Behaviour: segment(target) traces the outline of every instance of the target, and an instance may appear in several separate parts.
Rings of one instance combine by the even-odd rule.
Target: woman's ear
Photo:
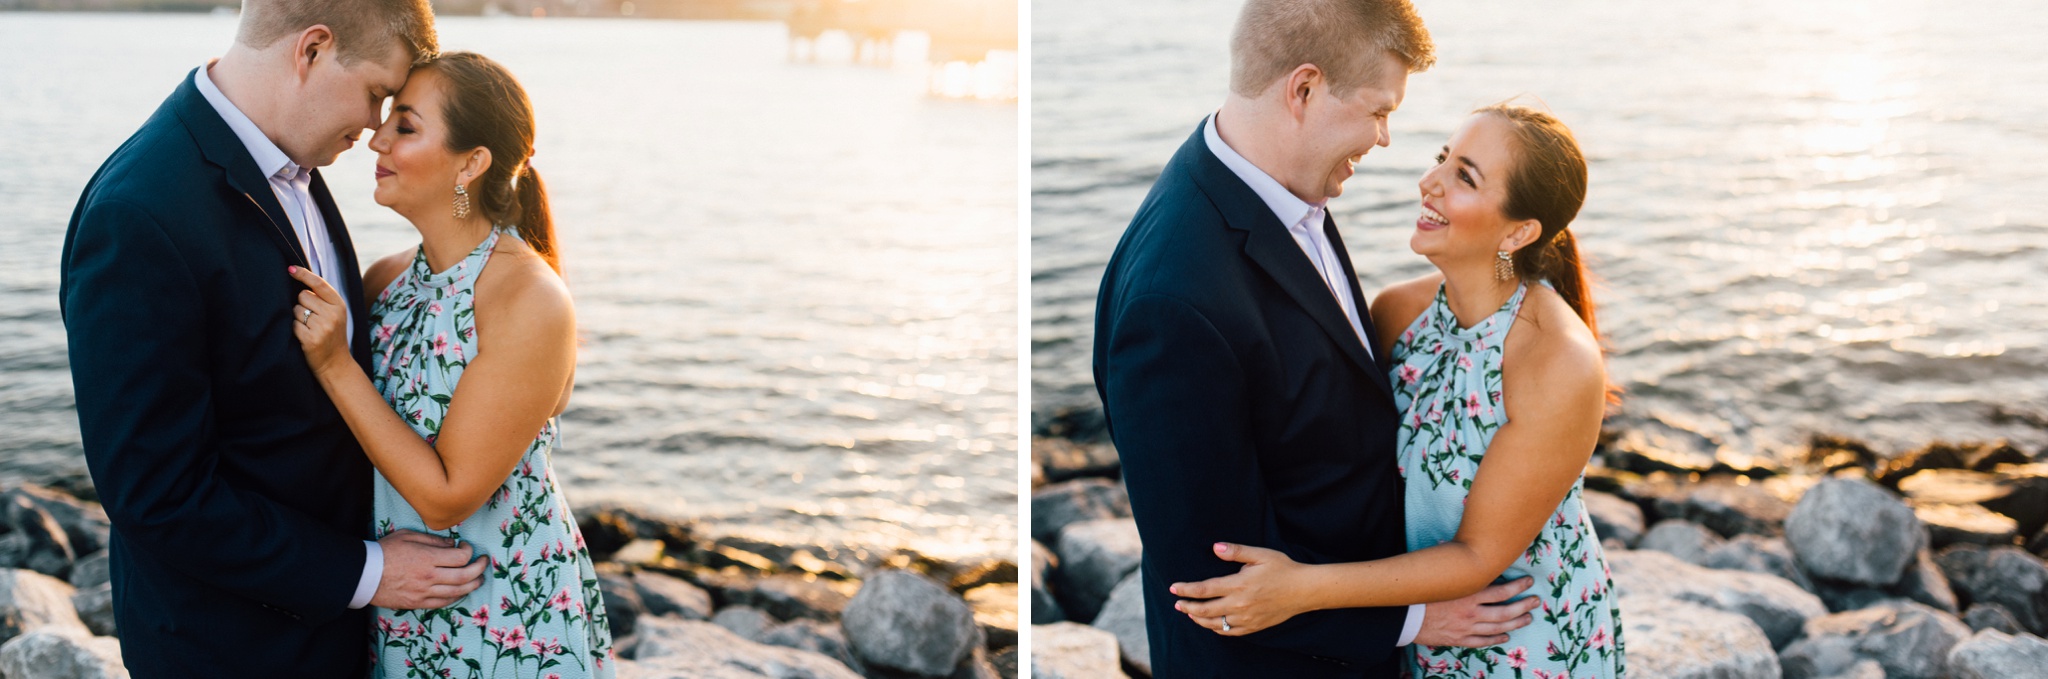
[[[1502,241],[1500,249],[1509,252],[1516,252],[1534,242],[1541,236],[1542,230],[1540,220],[1528,219],[1513,224],[1513,227]]]
[[[458,174],[461,183],[465,185],[486,173],[492,164],[492,156],[490,150],[485,147],[477,147],[470,152]]]

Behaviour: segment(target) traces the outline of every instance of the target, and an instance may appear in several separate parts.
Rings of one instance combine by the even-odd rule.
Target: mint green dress
[[[1497,312],[1470,328],[1460,328],[1441,285],[1433,302],[1399,337],[1390,354],[1396,405],[1402,415],[1397,437],[1400,471],[1404,478],[1408,549],[1413,552],[1453,539],[1461,522],[1465,501],[1494,433],[1507,422],[1502,396],[1504,344],[1528,289],[1524,283]],[[1601,546],[1582,503],[1583,473],[1530,546],[1502,575],[1502,581],[1533,575],[1536,583],[1525,593],[1542,599],[1531,624],[1511,633],[1507,644],[1476,649],[1411,645],[1410,669],[1419,678],[1613,679],[1624,675],[1625,663],[1617,600]]]
[[[592,562],[551,467],[550,456],[559,443],[558,421],[552,418],[543,425],[509,478],[474,515],[446,531],[428,531],[422,518],[380,472],[374,480],[374,534],[380,538],[400,528],[460,538],[491,560],[482,586],[447,608],[428,610],[375,609],[374,677],[489,677],[613,677],[615,670],[606,614]],[[422,251],[372,304],[373,384],[386,400],[430,445],[434,443],[463,370],[477,352],[473,287],[500,238],[519,238],[514,231],[499,227],[460,262],[442,272],[432,272]]]

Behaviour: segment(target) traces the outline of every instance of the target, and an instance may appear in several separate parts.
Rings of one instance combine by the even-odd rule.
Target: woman
[[[369,146],[378,154],[375,200],[406,217],[421,232],[421,245],[376,261],[365,274],[365,290],[378,291],[371,305],[373,372],[367,377],[347,355],[344,303],[338,292],[303,268],[290,273],[308,287],[294,312],[306,358],[376,468],[374,532],[378,538],[399,529],[425,530],[467,541],[492,559],[481,587],[449,607],[431,610],[376,610],[376,676],[613,676],[611,641],[592,563],[550,466],[550,455],[558,444],[557,420],[570,394],[575,354],[575,312],[559,271],[545,189],[529,162],[534,134],[532,107],[520,84],[501,65],[473,53],[450,53],[414,70]]]
[[[1532,576],[1541,605],[1530,625],[1508,633],[1506,643],[1478,649],[1414,646],[1409,666],[1419,677],[1620,677],[1625,671],[1619,619],[1603,554],[1580,498],[1584,468],[1595,445],[1610,393],[1585,274],[1569,224],[1582,205],[1587,185],[1586,163],[1569,129],[1547,114],[1519,106],[1498,105],[1478,110],[1464,123],[1419,183],[1423,206],[1410,245],[1440,272],[1389,287],[1370,304],[1381,353],[1390,357],[1401,424],[1396,438],[1404,480],[1409,553],[1373,562],[1303,565],[1274,550],[1219,543],[1219,556],[1248,565],[1232,576],[1172,585],[1173,594],[1188,598],[1177,607],[1204,626],[1230,636],[1255,633],[1301,613],[1319,609],[1394,606],[1459,599],[1500,580]]]

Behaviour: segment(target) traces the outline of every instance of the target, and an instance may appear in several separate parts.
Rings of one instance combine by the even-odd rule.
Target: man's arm
[[[1129,301],[1107,330],[1105,406],[1149,564],[1165,582],[1192,582],[1235,573],[1240,565],[1219,559],[1211,549],[1217,542],[1240,542],[1289,551],[1266,530],[1270,515],[1253,442],[1249,385],[1230,347],[1215,325],[1186,303],[1160,295],[1143,295]],[[1405,607],[1313,611],[1243,639],[1263,646],[1368,665],[1381,662],[1394,652],[1409,612]],[[1196,624],[1183,618],[1166,624]]]
[[[188,266],[158,223],[140,209],[118,203],[102,203],[83,208],[64,267],[66,278],[61,301],[86,459],[105,509],[125,541],[186,576],[315,623],[341,615],[352,598],[366,562],[366,548],[361,539],[339,533],[303,514],[233,485],[217,473],[216,429],[206,353],[205,306]]]

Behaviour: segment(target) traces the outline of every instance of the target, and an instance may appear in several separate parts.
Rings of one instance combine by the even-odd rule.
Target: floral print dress
[[[1408,549],[1413,552],[1453,539],[1461,521],[1465,501],[1494,433],[1507,422],[1503,401],[1502,360],[1505,342],[1528,287],[1524,283],[1497,312],[1470,328],[1460,328],[1441,285],[1431,306],[1404,331],[1391,350],[1396,406],[1403,415],[1396,439],[1404,479]],[[1617,602],[1601,546],[1582,503],[1583,474],[1532,543],[1502,576],[1502,581],[1533,575],[1536,583],[1524,594],[1542,599],[1531,624],[1512,632],[1506,645],[1475,649],[1412,645],[1409,668],[1418,678],[1613,679],[1624,675],[1625,662]]]
[[[430,610],[375,609],[374,677],[469,678],[489,677],[613,677],[615,669],[606,615],[592,561],[552,471],[550,457],[559,442],[558,422],[552,418],[543,425],[509,478],[474,515],[445,531],[429,531],[421,517],[380,472],[374,480],[374,534],[380,538],[400,528],[460,538],[490,560],[482,586],[448,607]],[[460,262],[443,272],[432,272],[422,251],[372,304],[373,384],[405,421],[432,445],[464,369],[477,350],[473,287],[500,238],[519,238],[514,232],[499,227]]]

